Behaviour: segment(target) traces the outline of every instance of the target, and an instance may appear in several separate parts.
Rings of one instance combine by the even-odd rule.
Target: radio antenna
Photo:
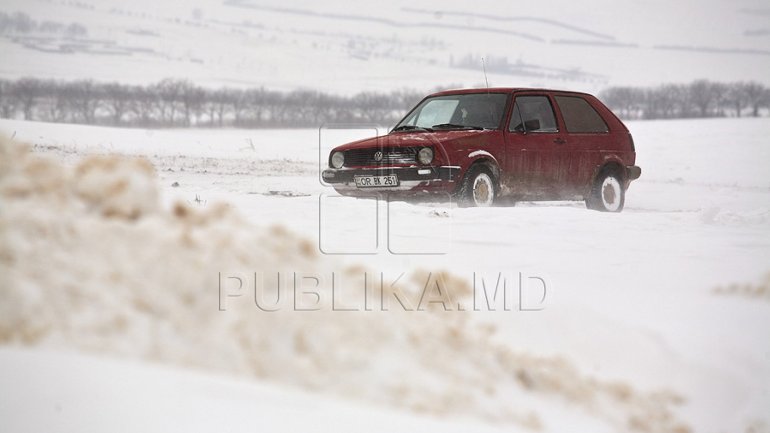
[[[487,91],[488,94],[489,92],[489,84],[486,71],[485,61],[484,57],[481,57],[483,72],[484,74]]]

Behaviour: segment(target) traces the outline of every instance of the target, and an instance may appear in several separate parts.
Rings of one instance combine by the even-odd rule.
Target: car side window
[[[509,128],[509,132],[557,132],[558,130],[552,105],[547,96],[517,96],[515,100]]]
[[[607,124],[599,114],[586,100],[581,97],[571,96],[556,96],[555,98],[562,114],[567,132],[572,133],[607,133],[609,130]]]

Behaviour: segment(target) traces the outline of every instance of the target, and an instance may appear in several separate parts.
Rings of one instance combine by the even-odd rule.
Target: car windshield
[[[495,129],[499,127],[505,108],[508,94],[499,93],[476,93],[439,96],[425,99],[401,122],[393,130],[438,129]]]

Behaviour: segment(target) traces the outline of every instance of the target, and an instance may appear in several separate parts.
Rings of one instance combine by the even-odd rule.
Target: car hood
[[[408,147],[437,146],[458,142],[475,142],[489,135],[499,132],[495,130],[442,130],[444,131],[422,132],[398,132],[392,133],[382,136],[369,138],[349,143],[336,147],[334,151],[342,151],[356,149],[384,147]]]

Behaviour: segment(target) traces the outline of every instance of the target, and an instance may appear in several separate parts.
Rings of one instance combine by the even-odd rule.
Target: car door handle
[[[559,144],[566,144],[566,140],[565,140],[562,138],[557,138],[553,140],[554,143]]]

